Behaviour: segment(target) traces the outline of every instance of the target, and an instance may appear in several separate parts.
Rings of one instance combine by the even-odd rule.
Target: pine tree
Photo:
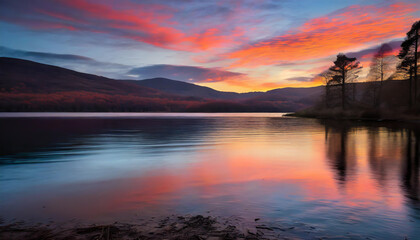
[[[361,69],[360,64],[357,60],[356,58],[350,58],[345,55],[341,53],[336,56],[338,57],[337,58],[335,62],[334,60],[334,65],[329,68],[329,70],[335,73],[335,79],[339,79],[341,83],[341,98],[342,109],[345,110],[346,108],[347,97],[346,92],[346,88],[349,81],[353,76],[353,78],[358,77],[354,74],[357,74],[352,70]],[[355,95],[353,92],[353,96]]]
[[[411,29],[407,33],[406,39],[402,43],[400,52],[398,56],[402,61],[398,67],[401,70],[405,71],[409,73],[409,103],[411,107],[413,104],[413,96],[415,104],[417,99],[418,71],[418,59],[419,55],[418,48],[418,39],[419,35],[420,21],[418,21],[413,24]]]

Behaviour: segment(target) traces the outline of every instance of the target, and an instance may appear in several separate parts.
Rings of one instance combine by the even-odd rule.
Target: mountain
[[[325,87],[319,86],[315,87],[299,88],[293,88],[287,87],[289,88],[283,88],[275,89],[268,91],[264,94],[264,96],[269,97],[280,96],[286,99],[294,100],[298,100],[304,98],[316,98],[320,96],[323,92]]]
[[[128,81],[119,81],[91,74],[82,73],[67,69],[50,65],[42,64],[26,60],[12,58],[0,57],[0,90],[7,92],[30,93],[50,93],[76,91],[83,91],[110,94],[132,94],[140,96],[154,97],[163,94],[154,89],[144,87]]]
[[[138,112],[149,111],[175,112],[278,112],[293,111],[310,106],[320,94],[320,87],[310,88],[296,88],[278,89],[266,92],[237,93],[231,92],[223,92],[189,83],[162,78],[158,78],[142,80],[116,80],[104,77],[75,71],[55,66],[20,59],[0,57],[0,111],[134,111]]]
[[[184,111],[186,106],[190,106],[200,104],[202,100],[189,97],[185,97],[167,94],[154,89],[140,86],[130,81],[116,80],[90,74],[82,73],[63,68],[20,59],[2,57],[0,60],[0,111],[134,111],[138,112],[149,111]]]
[[[138,85],[158,90],[166,93],[183,96],[189,96],[202,98],[207,99],[230,100],[235,100],[244,99],[257,96],[263,94],[262,92],[239,93],[233,92],[228,92],[218,91],[211,88],[197,85],[180,81],[163,78],[152,78],[143,80],[135,81]]]

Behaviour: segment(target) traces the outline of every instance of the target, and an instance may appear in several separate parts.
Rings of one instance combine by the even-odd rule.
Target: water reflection
[[[403,124],[365,124],[350,122],[324,121],[322,123],[325,127],[325,138],[327,149],[327,156],[331,169],[335,172],[337,183],[344,186],[349,177],[355,176],[357,169],[357,157],[367,156],[367,162],[373,178],[380,187],[379,190],[386,193],[392,186],[394,179],[400,179],[400,186],[412,210],[417,211],[415,215],[418,219],[419,214],[420,200],[419,196],[420,186],[420,177],[419,179],[420,167],[419,163],[420,155],[420,130],[418,125],[406,125],[404,129]],[[365,142],[359,137],[365,133],[367,134],[367,141]],[[367,151],[366,154],[357,154],[358,147],[363,151]]]
[[[387,123],[364,123],[325,121],[267,116],[214,117],[210,114],[196,117],[97,118],[24,118],[0,119],[0,174],[1,194],[0,211],[3,218],[28,218],[34,221],[41,219],[120,219],[150,215],[178,213],[203,213],[210,211],[217,215],[233,215],[268,218],[273,221],[297,221],[316,225],[333,235],[351,231],[359,234],[382,238],[398,238],[420,234],[419,189],[419,143],[420,139],[418,126]]]
[[[187,139],[194,136],[206,134],[207,129],[213,129],[212,125],[215,123],[214,119],[190,119],[186,120],[177,118],[173,119],[156,119],[150,120],[149,118],[129,119],[91,118],[86,119],[76,118],[8,118],[0,119],[0,130],[2,133],[0,136],[0,156],[9,156],[6,158],[25,158],[25,153],[31,152],[48,151],[52,148],[67,151],[71,151],[83,146],[87,146],[92,145],[91,139],[100,137],[107,141],[128,142],[138,142],[143,141],[150,145],[161,143],[169,144]],[[203,128],[203,126],[208,126],[208,128]],[[29,154],[28,158],[32,158]]]
[[[355,153],[355,147],[353,139],[349,139],[349,131],[351,131],[351,126],[347,123],[333,122],[329,122],[325,124],[325,135],[327,150],[327,155],[329,162],[329,164],[336,174],[336,178],[340,185],[344,185],[347,179],[353,175],[356,168]]]
[[[420,155],[420,132],[415,132],[410,130],[406,130],[405,135],[407,140],[406,143],[405,158],[402,164],[402,185],[407,197],[411,200],[413,204],[417,205],[417,209],[418,211],[420,206],[419,203],[419,194],[420,186],[419,171],[420,167],[419,163]]]

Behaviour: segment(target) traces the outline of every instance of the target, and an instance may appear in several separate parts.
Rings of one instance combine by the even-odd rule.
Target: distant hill
[[[208,99],[229,100],[233,100],[244,99],[261,95],[264,93],[262,92],[239,93],[233,92],[228,92],[218,91],[211,88],[197,85],[191,83],[163,78],[152,78],[143,80],[135,81],[138,85],[154,89],[175,95],[196,97]]]
[[[142,80],[116,80],[45,64],[20,59],[0,57],[0,111],[134,111],[138,112],[149,111],[156,111],[169,112],[173,111],[200,112],[278,112],[293,111],[310,106],[321,95],[322,87],[308,88],[291,88],[277,89],[266,92],[239,93],[218,91],[210,88],[184,82],[162,78],[158,78]]]
[[[294,110],[308,107],[318,100],[323,93],[324,90],[322,86],[303,88],[283,88],[275,89],[265,92],[254,92],[244,93],[226,92],[218,91],[208,87],[199,86],[194,84],[180,81],[163,78],[155,78],[151,79],[147,79],[138,81],[134,81],[138,84],[145,87],[151,88],[170,94],[174,94],[182,96],[191,96],[205,99],[226,100],[246,102],[247,106],[257,102],[264,102],[272,104],[274,102],[277,104],[281,103],[284,109],[290,109]]]
[[[311,105],[318,101],[324,92],[325,91],[323,86],[316,86],[318,87],[296,88],[281,88],[268,91],[263,95],[256,98],[258,100],[285,100],[301,104],[303,108],[303,106]]]
[[[2,57],[0,60],[0,111],[113,111],[134,111],[138,112],[149,111],[184,111],[187,106],[193,106],[201,104],[202,100],[189,97],[170,95],[151,88],[143,87],[130,81],[116,80],[90,74],[82,73],[63,68],[20,59]]]
[[[303,88],[283,88],[275,89],[265,92],[250,92],[246,93],[226,92],[214,90],[214,89],[180,81],[163,78],[152,78],[143,80],[133,81],[142,86],[155,89],[167,93],[183,96],[191,96],[208,99],[229,100],[244,100],[249,99],[269,101],[279,100],[284,101],[291,101],[289,100],[298,101],[313,100],[320,97],[324,90],[322,86]]]
[[[263,96],[270,97],[276,96],[280,96],[286,99],[294,100],[298,100],[304,98],[316,98],[320,96],[323,92],[325,87],[319,86],[316,87],[298,88],[284,88],[274,89],[266,92]]]

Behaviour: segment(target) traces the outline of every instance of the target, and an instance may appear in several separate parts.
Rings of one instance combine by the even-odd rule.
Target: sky
[[[396,54],[405,34],[420,15],[420,4],[413,0],[389,1],[377,0],[299,0],[205,0],[118,0],[0,0],[0,56],[21,58],[117,79],[143,79],[157,77],[164,77],[210,87],[218,90],[239,92],[262,91],[283,87],[308,87],[323,84],[318,74],[329,67],[338,53],[344,53],[357,58],[367,70],[370,59],[382,43],[389,43]]]

